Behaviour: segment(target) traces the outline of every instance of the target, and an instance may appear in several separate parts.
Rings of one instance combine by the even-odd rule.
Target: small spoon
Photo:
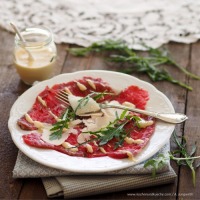
[[[29,56],[30,60],[32,60],[33,62],[34,58],[31,53],[27,48],[26,50],[26,41],[25,40],[16,26],[12,23],[10,23],[10,24],[15,32],[17,34],[21,41],[24,49],[25,49]]]

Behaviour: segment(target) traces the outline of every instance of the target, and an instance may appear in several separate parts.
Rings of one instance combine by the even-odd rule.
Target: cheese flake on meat
[[[72,95],[68,95],[68,99],[70,104],[74,111],[76,111],[76,114],[79,115],[90,112],[95,112],[100,110],[99,104],[94,100],[92,98],[88,97],[88,100],[84,106],[84,102],[83,101],[83,105],[79,106],[80,105],[80,101],[82,98],[83,97],[79,97]]]
[[[64,141],[65,143],[65,140],[69,137],[70,133],[70,129],[69,128],[66,132],[62,133],[62,137],[60,139],[50,140],[50,135],[53,133],[49,130],[51,129],[45,128],[43,131],[41,139],[45,141],[45,142],[55,145],[61,145]]]
[[[62,137],[60,139],[50,140],[50,135],[53,133],[49,130],[53,127],[51,126],[46,126],[43,130],[42,137],[41,137],[44,141],[49,143],[52,144],[56,145],[60,145],[68,138],[70,134],[78,134],[78,131],[76,129],[72,128],[83,121],[79,120],[74,120],[69,123],[69,128],[67,129],[63,129]]]
[[[84,132],[88,132],[90,131],[94,132],[99,130],[103,128],[105,128],[116,119],[116,115],[119,116],[122,114],[123,110],[119,109],[111,108],[105,108],[107,109],[102,109],[103,115],[101,116],[93,116],[92,114],[91,118],[83,120],[84,125],[85,123],[86,128],[83,129]],[[107,104],[117,105],[121,105],[116,101],[112,101]],[[128,112],[127,113],[128,115]]]

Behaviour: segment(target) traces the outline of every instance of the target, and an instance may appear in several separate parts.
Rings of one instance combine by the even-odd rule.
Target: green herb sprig
[[[165,165],[167,161],[169,159],[162,154],[158,154],[157,158],[149,159],[144,165],[145,169],[146,168],[150,166],[152,167],[152,177],[154,177],[155,179],[156,175],[157,170],[165,166]]]
[[[69,106],[61,118],[60,121],[56,122],[50,130],[52,132],[49,137],[50,140],[54,140],[59,139],[62,137],[63,129],[65,128],[69,128],[69,125],[70,121],[74,120],[76,116],[76,114],[75,114],[77,110],[78,109],[84,106],[88,103],[90,97],[92,97],[96,101],[100,99],[106,95],[112,95],[112,93],[104,92],[93,92],[91,93],[85,97],[84,97],[79,100],[79,103],[75,110],[73,111],[72,107]]]
[[[200,162],[198,165],[194,166],[194,160],[200,158],[200,156],[197,156],[193,157],[193,156],[195,153],[197,148],[196,145],[193,145],[193,147],[190,153],[188,153],[187,148],[187,142],[185,138],[186,137],[182,137],[182,144],[176,133],[174,131],[173,136],[174,142],[176,143],[179,149],[171,152],[169,152],[169,155],[170,159],[175,161],[178,165],[182,165],[186,166],[191,170],[192,176],[193,185],[195,186],[196,180],[196,176],[195,169],[199,167],[200,166]],[[179,158],[174,156],[178,155],[176,154],[181,154],[178,156],[180,156]]]
[[[105,91],[103,92],[93,92],[84,97],[79,100],[78,99],[78,104],[74,112],[76,113],[78,109],[80,109],[85,106],[86,106],[89,101],[90,98],[92,98],[96,101],[97,101],[106,95],[114,95],[111,93],[109,93]]]
[[[160,68],[161,65],[171,65],[177,68],[182,72],[188,76],[195,79],[200,80],[200,76],[198,76],[188,71],[184,68],[179,65],[171,58],[167,52],[159,49],[155,49],[145,46],[149,53],[149,56],[139,56],[136,52],[131,49],[122,41],[107,40],[99,43],[94,43],[90,46],[85,48],[73,48],[69,49],[70,53],[76,56],[85,56],[92,52],[117,52],[105,58],[107,61],[115,63],[127,63],[131,65],[131,66],[124,69],[119,69],[119,71],[130,74],[134,72],[143,73],[147,74],[152,81],[167,81],[185,88],[192,91],[192,87],[182,82],[177,80],[168,72],[164,69]]]
[[[52,132],[49,137],[50,140],[54,140],[59,139],[62,137],[64,127],[65,128],[69,128],[69,124],[71,120],[75,119],[75,113],[71,107],[68,107],[64,114],[63,115],[60,121],[56,122],[50,130]]]
[[[136,125],[139,123],[137,122],[141,120],[139,117],[135,116],[127,115],[127,110],[124,110],[120,116],[118,117],[116,113],[117,118],[112,122],[109,123],[109,125],[95,132],[91,132],[91,131],[84,133],[88,133],[96,136],[96,140],[98,141],[100,146],[107,144],[110,141],[115,138],[118,141],[115,143],[114,150],[118,148],[123,144],[126,137],[129,136],[129,132],[127,132],[124,128],[126,124],[132,120],[134,120]]]
[[[156,171],[165,165],[166,161],[169,159],[170,159],[174,161],[179,165],[182,165],[187,167],[191,170],[192,176],[192,181],[194,186],[195,186],[196,180],[196,174],[195,170],[199,167],[200,167],[200,162],[194,166],[194,163],[195,159],[199,159],[200,157],[200,156],[194,156],[195,153],[197,149],[196,145],[193,145],[193,147],[190,153],[188,153],[187,148],[187,142],[185,138],[183,136],[181,139],[177,136],[175,132],[174,131],[173,136],[174,141],[178,147],[178,149],[174,151],[168,153],[168,155],[159,154],[158,157],[159,158],[154,158],[147,161],[144,165],[144,167],[152,166],[152,176],[155,177],[156,175]],[[177,155],[178,153],[180,157],[176,157]]]

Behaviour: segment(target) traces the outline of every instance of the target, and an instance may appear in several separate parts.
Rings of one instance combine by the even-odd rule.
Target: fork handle
[[[159,119],[166,122],[175,124],[184,122],[184,121],[188,119],[189,118],[185,115],[180,113],[162,113],[150,111],[138,109],[136,108],[130,108],[125,106],[121,106],[108,104],[100,104],[100,106],[102,109],[109,108],[114,108],[126,110],[131,111],[142,114],[154,117],[155,118]]]

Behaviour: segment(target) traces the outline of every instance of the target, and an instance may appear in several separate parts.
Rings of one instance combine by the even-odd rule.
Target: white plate
[[[50,87],[56,84],[71,81],[76,79],[80,79],[84,76],[99,77],[110,84],[111,87],[120,91],[127,87],[131,85],[136,85],[148,91],[149,93],[150,99],[147,104],[146,109],[155,111],[164,112],[174,112],[174,109],[171,103],[165,95],[157,90],[155,87],[148,83],[140,80],[132,76],[120,73],[107,71],[95,70],[91,70],[89,71],[81,71],[73,73],[63,74],[57,76],[49,80],[39,83],[28,90],[19,97],[14,104],[10,112],[10,117],[8,123],[9,129],[13,140],[17,147],[26,155],[32,159],[44,165],[58,169],[76,172],[87,173],[99,173],[103,172],[116,170],[125,168],[139,163],[149,158],[153,155],[167,143],[173,131],[175,126],[171,124],[165,123],[160,121],[156,123],[156,128],[154,133],[150,139],[149,143],[136,158],[136,162],[131,161],[127,159],[113,159],[108,157],[92,158],[72,157],[58,152],[53,150],[34,148],[27,145],[23,142],[22,135],[28,132],[20,129],[17,124],[17,120],[31,108],[38,94],[48,86]]]

